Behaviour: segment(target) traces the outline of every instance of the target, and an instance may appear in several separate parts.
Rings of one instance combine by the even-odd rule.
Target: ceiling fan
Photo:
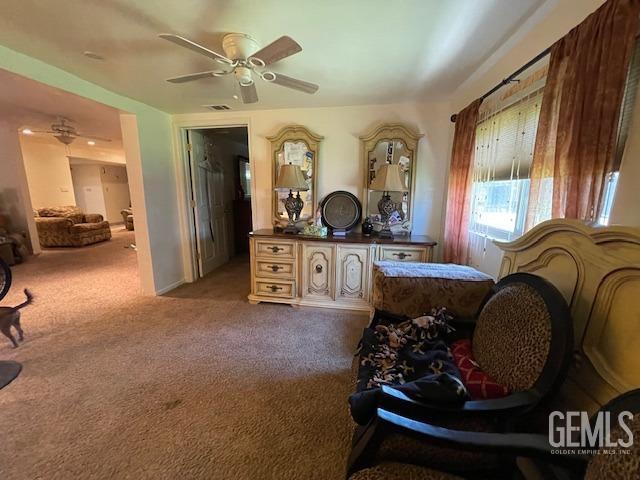
[[[303,50],[298,43],[288,36],[283,36],[258,51],[258,43],[249,35],[238,33],[231,33],[224,36],[222,46],[225,56],[179,35],[171,34],[160,34],[159,37],[196,52],[216,61],[225,67],[220,70],[213,70],[184,75],[167,79],[171,83],[183,83],[205,78],[234,74],[240,88],[240,94],[244,104],[258,102],[258,97],[254,81],[254,74],[263,80],[278,85],[311,94],[315,93],[319,89],[318,85],[291,77],[266,69],[266,67]]]
[[[111,139],[80,133],[76,130],[74,126],[70,124],[71,119],[64,117],[59,117],[57,123],[53,123],[50,130],[32,130],[33,133],[45,133],[52,134],[57,140],[65,145],[70,145],[77,137],[106,142],[111,142]]]

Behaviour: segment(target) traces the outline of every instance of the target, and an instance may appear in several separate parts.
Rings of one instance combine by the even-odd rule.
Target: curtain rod
[[[531,66],[538,62],[538,61],[550,53],[551,47],[549,47],[522,66],[510,75],[504,79],[479,98],[483,100],[501,88],[516,80],[515,78]],[[451,122],[456,123],[457,114],[453,114],[450,118]]]

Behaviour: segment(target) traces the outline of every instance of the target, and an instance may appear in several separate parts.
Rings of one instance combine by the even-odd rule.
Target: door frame
[[[176,163],[177,169],[176,173],[181,237],[183,247],[182,252],[185,280],[187,282],[194,282],[199,279],[196,241],[195,220],[193,209],[191,203],[193,196],[191,180],[189,173],[189,153],[187,149],[187,130],[219,129],[241,127],[247,128],[247,138],[249,157],[249,162],[252,180],[251,189],[252,225],[256,225],[256,193],[255,168],[251,146],[251,135],[250,118],[240,118],[193,120],[173,121],[173,129]]]

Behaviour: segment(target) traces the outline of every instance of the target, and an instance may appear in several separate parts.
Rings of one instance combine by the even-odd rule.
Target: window
[[[527,210],[529,187],[529,173],[533,152],[542,96],[543,78],[509,98],[509,103],[500,107],[489,103],[481,113],[481,119],[477,127],[470,229],[473,233],[495,239],[504,240],[515,238],[523,233]]]
[[[533,154],[547,66],[530,68],[528,76],[522,82],[496,97],[483,103],[477,128],[470,225],[471,235],[500,240],[511,240],[523,234],[528,207],[529,175]],[[640,40],[637,40],[633,53],[622,103],[615,158],[612,170],[608,174],[597,223],[608,225],[617,187],[620,166],[628,134],[640,79]],[[553,178],[542,180],[540,196],[541,202],[535,207],[534,225],[552,217]]]
[[[619,123],[615,156],[613,170],[609,172],[604,190],[602,202],[601,212],[597,222],[602,225],[608,225],[618,183],[619,172],[631,122],[632,113],[634,108],[640,79],[640,40],[636,40],[635,46],[631,61],[623,98]]]
[[[619,172],[615,171],[609,173],[605,187],[603,198],[603,206],[601,210],[601,213],[598,219],[598,224],[603,225],[608,225],[611,212],[613,204],[614,197],[618,182]]]

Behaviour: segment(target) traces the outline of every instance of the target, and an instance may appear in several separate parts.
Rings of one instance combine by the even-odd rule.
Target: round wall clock
[[[347,231],[357,226],[360,221],[362,212],[362,207],[360,202],[356,196],[346,191],[336,191],[327,195],[323,200],[321,204],[321,209],[322,223],[329,228],[335,231]]]

